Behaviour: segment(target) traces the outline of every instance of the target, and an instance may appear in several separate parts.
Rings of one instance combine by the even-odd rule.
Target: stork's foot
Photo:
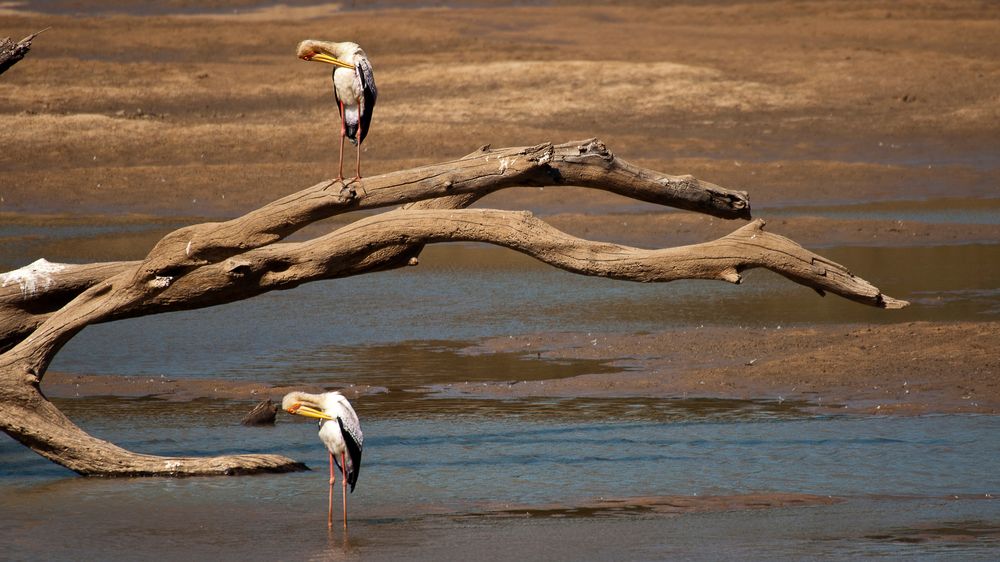
[[[339,184],[342,188],[346,187],[350,183],[354,181],[352,179],[350,182],[346,181],[342,174],[337,177],[330,180],[327,186],[323,188],[324,191],[333,188]]]
[[[357,193],[354,187],[349,183],[343,186],[340,192],[340,197],[343,199],[348,200],[357,198]]]
[[[363,179],[361,175],[359,174],[354,177],[351,181],[352,184],[358,182],[361,188],[362,193],[366,196],[368,195],[366,189],[365,191],[364,185],[359,181]]]

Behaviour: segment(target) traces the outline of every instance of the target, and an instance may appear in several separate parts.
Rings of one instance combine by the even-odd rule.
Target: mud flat
[[[627,370],[622,373],[585,375],[548,381],[505,381],[491,385],[448,385],[441,392],[499,397],[588,396],[592,397],[655,396],[668,398],[705,397],[804,401],[821,410],[890,414],[955,413],[959,412],[996,414],[1000,408],[1000,362],[993,351],[1000,343],[1000,325],[994,322],[976,323],[914,323],[873,326],[829,326],[777,329],[731,329],[709,328],[626,335],[565,333],[490,339],[471,352],[520,350],[551,358],[620,357],[613,364]]]
[[[127,1],[64,5],[52,2],[45,13],[30,4],[7,4],[0,13],[3,33],[18,37],[52,25],[35,43],[30,56],[4,75],[0,88],[0,139],[5,147],[0,212],[116,212],[217,216],[243,212],[323,179],[336,168],[336,112],[329,94],[328,72],[294,58],[294,47],[303,37],[353,38],[365,46],[377,71],[380,94],[375,121],[363,154],[368,175],[454,157],[488,143],[501,146],[599,137],[620,156],[669,173],[690,173],[726,187],[749,190],[759,217],[778,206],[924,199],[996,197],[1000,104],[993,92],[1000,78],[1000,15],[995,4],[958,2],[719,3],[660,7],[643,2],[614,6],[585,2],[568,6],[422,9],[340,10],[334,5],[261,8],[257,3],[217,2],[203,9],[181,2],[172,14]],[[599,210],[619,202],[608,195],[547,190],[524,199],[505,193],[487,199],[489,205],[566,205]]]

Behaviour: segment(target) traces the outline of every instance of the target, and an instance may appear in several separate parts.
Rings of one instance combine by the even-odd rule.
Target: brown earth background
[[[88,3],[85,15],[76,2],[0,3],[0,36],[22,37],[47,26],[27,58],[0,78],[0,225],[17,226],[196,222],[234,216],[334,175],[338,126],[326,70],[293,58],[300,39],[352,40],[364,45],[376,69],[380,98],[362,159],[366,176],[462,156],[481,145],[514,146],[599,137],[618,155],[639,165],[749,191],[755,216],[768,219],[768,228],[810,246],[928,246],[998,242],[999,222],[941,222],[831,217],[815,212],[829,206],[856,205],[889,213],[936,208],[1000,213],[997,152],[1000,144],[1000,5],[994,2],[791,2],[686,4],[554,2],[538,7],[469,2],[416,10],[401,1],[353,11],[349,5],[293,4],[262,8],[251,2],[164,3],[156,7],[127,1]],[[881,413],[998,412],[1000,325],[995,321],[909,322],[776,329],[708,328],[641,334],[537,334],[482,342],[473,352],[532,351],[551,357],[595,358],[628,364],[629,373],[450,388],[449,392],[493,396],[701,396],[803,400],[817,407]],[[712,239],[741,225],[685,213],[668,213],[595,190],[515,189],[492,195],[479,206],[532,210],[559,228],[581,236],[645,246],[677,245]],[[138,259],[156,239],[138,236],[59,242],[59,251],[94,260]],[[45,388],[55,396],[79,393],[134,395],[134,380],[48,374]],[[219,383],[176,389],[186,397],[218,394]],[[36,243],[14,233],[0,237],[3,246]],[[229,390],[234,398],[250,392],[242,387]],[[856,273],[880,284],[859,266]]]

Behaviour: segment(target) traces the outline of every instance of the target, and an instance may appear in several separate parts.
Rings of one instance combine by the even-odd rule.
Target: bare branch
[[[718,240],[684,247],[650,250],[573,238],[525,212],[461,209],[484,195],[505,187],[574,185],[603,189],[638,199],[729,218],[750,217],[746,195],[683,176],[669,176],[621,162],[597,140],[574,143],[479,151],[451,162],[388,174],[353,184],[323,182],[233,220],[186,227],[164,236],[143,261],[75,266],[39,262],[0,277],[0,311],[3,315],[0,363],[0,428],[43,456],[86,475],[211,474],[297,470],[303,465],[275,455],[246,455],[209,458],[166,458],[134,453],[88,435],[65,417],[38,390],[46,369],[62,345],[87,325],[128,317],[221,304],[315,280],[361,274],[410,264],[425,244],[453,241],[478,241],[508,247],[570,272],[643,282],[664,282],[680,279],[717,279],[739,284],[744,270],[758,266],[770,269],[795,282],[873,306],[896,309],[908,304],[888,297],[841,266],[812,253],[787,238],[763,232],[763,221],[755,221]],[[358,221],[317,239],[296,243],[277,242],[309,223],[343,212],[403,204],[402,208]]]
[[[86,289],[127,269],[136,267],[140,262],[110,262],[80,265],[52,263],[42,259],[19,269],[0,275],[0,353],[7,350],[29,334],[49,317],[51,313],[60,309]]]
[[[362,219],[325,236],[310,241],[267,246],[200,269],[179,280],[147,304],[159,311],[230,302],[268,291],[291,288],[306,282],[361,274],[385,268],[396,254],[385,254],[382,250],[417,245],[461,241],[490,243],[522,252],[546,263],[577,274],[640,282],[667,282],[682,279],[707,279],[741,283],[744,269],[767,268],[801,284],[876,307],[899,308],[907,303],[882,295],[878,289],[841,266],[807,250],[787,238],[763,231],[764,221],[757,220],[718,240],[689,246],[651,250],[580,239],[564,233],[526,212],[479,209],[457,210],[401,210]]]
[[[174,275],[178,269],[218,261],[248,250],[278,241],[308,224],[340,213],[398,205],[435,198],[469,195],[466,205],[478,198],[501,189],[519,186],[579,186],[605,190],[644,201],[708,214],[722,218],[750,218],[750,204],[745,192],[733,191],[687,176],[672,176],[637,167],[616,157],[597,139],[555,145],[548,143],[537,146],[481,150],[454,161],[390,173],[347,184],[329,180],[278,200],[236,219],[184,228],[164,237],[151,252],[143,269],[145,275]]]
[[[220,223],[207,223],[180,228],[158,242],[142,263],[133,268],[120,267],[120,276],[92,280],[90,292],[112,292],[120,302],[118,309],[126,309],[128,296],[147,301],[151,296],[147,289],[163,288],[197,268],[278,241],[310,223],[345,212],[410,203],[411,208],[461,208],[490,193],[514,186],[579,186],[605,190],[644,201],[710,214],[721,218],[750,218],[750,204],[745,192],[729,190],[688,176],[673,176],[635,166],[617,157],[596,138],[554,145],[547,143],[535,146],[493,149],[486,146],[458,160],[390,173],[346,185],[341,182],[326,181],[277,200],[243,216]],[[22,311],[0,324],[0,328],[10,327],[12,331],[0,330],[0,350],[9,349],[55,312],[59,298],[50,298],[48,307],[22,303]],[[90,316],[78,318],[76,323],[63,323],[60,331],[45,331],[34,335],[52,338],[48,346],[36,346],[35,362],[41,366],[67,340],[88,324],[107,321],[110,311],[93,308]],[[61,284],[59,271],[50,275],[56,287]],[[420,248],[411,246],[406,257],[419,254]],[[26,319],[23,310],[29,308],[37,312]],[[144,290],[130,291],[125,288],[145,286]],[[82,293],[72,297],[91,298]],[[70,293],[58,293],[64,300]]]
[[[0,40],[0,74],[2,74],[19,61],[22,60],[31,48],[31,42],[40,34],[51,28],[45,28],[22,39],[15,44],[8,36]]]

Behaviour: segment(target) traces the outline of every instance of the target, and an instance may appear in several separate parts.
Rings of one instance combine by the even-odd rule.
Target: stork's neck
[[[282,401],[282,409],[287,411],[292,405],[297,403],[307,405],[318,409],[322,409],[322,395],[312,394],[300,391],[296,391],[285,395]]]
[[[330,54],[343,61],[353,64],[355,57],[359,52],[364,57],[364,53],[358,44],[351,42],[325,42],[320,45],[328,50]]]

